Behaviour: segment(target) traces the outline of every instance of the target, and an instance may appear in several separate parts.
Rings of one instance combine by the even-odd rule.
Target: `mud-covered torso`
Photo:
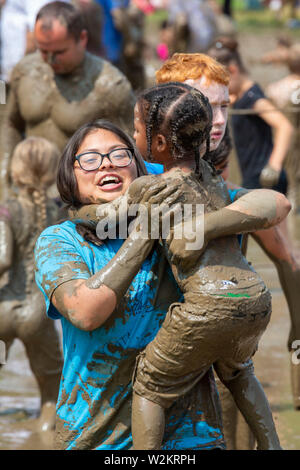
[[[34,247],[40,231],[37,226],[36,217],[36,209],[33,203],[26,199],[12,198],[7,200],[5,204],[1,206],[1,214],[5,214],[5,221],[10,226],[13,238],[13,254],[11,266],[8,273],[8,283],[0,290],[0,294],[4,294],[4,290],[11,293],[14,298],[25,298],[26,295],[38,290],[35,283],[34,262]],[[51,200],[47,206],[47,225],[53,224],[57,216],[57,207]]]
[[[231,293],[233,297],[247,294],[252,295],[261,292],[264,285],[262,280],[252,268],[242,254],[236,235],[219,238],[209,242],[204,252],[191,270],[182,272],[177,266],[173,267],[173,272],[177,282],[184,293],[186,300],[195,301],[195,295],[223,295]],[[224,180],[219,176],[215,175],[210,166],[202,159],[200,167],[200,177],[192,173],[185,173],[178,169],[172,172],[172,177],[182,179],[182,204],[204,204],[204,213],[215,211],[230,204],[230,197]],[[171,254],[166,243],[167,258],[171,259]],[[169,178],[171,174],[165,173],[163,178]]]
[[[85,62],[73,73],[68,75],[55,76],[50,66],[42,61],[39,51],[24,58],[14,70],[12,78],[12,87],[15,93],[21,116],[25,123],[27,136],[34,135],[42,136],[54,141],[62,149],[65,145],[67,140],[80,126],[89,121],[99,118],[108,119],[120,125],[126,130],[130,130],[131,126],[132,110],[134,101],[129,82],[118,70],[109,63],[86,52]],[[123,119],[128,114],[128,121]]]

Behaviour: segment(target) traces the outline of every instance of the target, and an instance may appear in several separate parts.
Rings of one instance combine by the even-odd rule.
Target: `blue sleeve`
[[[237,189],[228,189],[229,194],[231,202],[233,202],[238,191]]]
[[[76,245],[76,240],[72,234],[62,226],[57,225],[48,228],[42,232],[37,241],[35,248],[35,277],[37,285],[43,294],[45,299],[48,316],[54,319],[61,318],[61,314],[57,311],[51,301],[52,294],[57,287],[68,281],[76,279],[88,279],[91,274]]]
[[[244,188],[240,188],[238,189],[228,189],[229,194],[231,202],[234,202],[236,196],[238,192],[242,190]],[[242,234],[238,234],[240,235],[237,235],[240,246],[242,245],[242,239],[243,235]]]
[[[234,202],[236,200],[237,196],[238,193],[244,190],[244,188],[230,189],[228,187],[228,190],[231,202]]]
[[[147,171],[150,174],[160,174],[164,172],[164,168],[163,165],[155,163],[151,163],[146,161],[144,161]]]
[[[129,5],[129,0],[96,0],[96,3],[100,4],[102,7],[106,7],[109,10],[111,10],[115,8],[127,8]]]

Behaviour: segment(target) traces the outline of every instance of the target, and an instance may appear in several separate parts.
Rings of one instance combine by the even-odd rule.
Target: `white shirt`
[[[26,47],[26,30],[33,31],[37,12],[46,4],[54,0],[6,0],[1,12],[0,36],[1,54],[1,79],[9,82],[9,78],[12,68],[21,60],[24,55]],[[68,4],[70,0],[65,0]]]
[[[171,23],[175,21],[177,15],[182,14],[186,16],[190,32],[190,37],[187,52],[205,52],[210,46],[216,35],[217,29],[216,21],[214,13],[205,0],[170,0],[168,6],[169,19]]]

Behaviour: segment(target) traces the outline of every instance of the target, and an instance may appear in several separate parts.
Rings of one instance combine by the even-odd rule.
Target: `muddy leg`
[[[223,426],[224,436],[226,443],[226,450],[253,450],[255,446],[255,439],[248,425],[239,411],[231,393],[222,383],[217,377],[216,380],[217,386],[220,394],[220,398],[222,409]]]
[[[290,368],[291,374],[291,378],[292,390],[294,407],[295,409],[300,411],[300,364],[293,364],[292,359]]]
[[[7,363],[9,350],[13,342],[13,340],[10,340],[2,339],[0,335],[0,340],[4,341],[4,350],[1,350],[1,358],[4,354],[3,360],[4,358],[4,362],[2,364],[0,361],[0,369]],[[1,348],[1,344],[0,346]]]
[[[22,335],[19,336],[25,347],[31,369],[37,381],[39,387],[41,398],[41,411],[39,421],[39,427],[43,430],[54,429],[55,421],[55,410],[63,362],[60,344],[59,336],[53,321],[45,317],[37,332],[29,334],[25,334],[23,328]]]
[[[254,450],[255,448],[255,438],[243,416],[239,410],[237,413],[237,422],[236,445],[236,450]]]
[[[147,399],[140,396],[133,392],[132,411],[132,433],[134,450],[160,450],[165,427],[165,413],[163,408],[159,405],[150,401]]]
[[[222,383],[217,377],[216,379],[217,387],[219,392],[222,410],[223,427],[225,442],[226,440],[226,450],[236,450],[236,443],[237,421],[237,414],[238,410],[236,405],[230,392]]]
[[[39,386],[41,395],[41,404],[43,404],[50,401],[55,403],[57,399],[62,366],[62,362],[60,349],[58,343],[54,341],[51,344],[51,350],[42,342],[45,338],[41,334],[41,341],[37,338],[29,342],[23,341],[30,364],[30,366]]]
[[[252,367],[250,367],[243,370],[235,377],[229,381],[225,381],[220,377],[223,382],[231,392],[238,407],[254,434],[258,444],[258,449],[263,450],[276,450],[281,449],[269,404],[262,387],[260,383],[255,376]]]
[[[277,271],[281,286],[287,301],[291,324],[288,342],[288,348],[292,353],[292,343],[296,340],[300,340],[300,266],[293,255],[286,238],[279,227],[275,227],[271,229],[261,232],[256,232],[254,237],[268,256],[273,261]],[[300,405],[299,401],[300,379],[300,366],[294,366],[292,363],[291,368],[292,390],[295,407]]]
[[[60,356],[55,357],[55,345],[52,343],[53,350],[46,351],[40,344],[37,348],[37,344],[33,342],[29,344],[24,343],[32,371],[37,381],[39,387],[41,398],[41,409],[38,424],[38,428],[43,431],[52,430],[55,428],[56,411],[56,405],[62,366]]]

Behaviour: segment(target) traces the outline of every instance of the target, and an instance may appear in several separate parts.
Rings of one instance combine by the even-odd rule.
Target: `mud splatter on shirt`
[[[109,240],[99,247],[87,242],[77,233],[75,225],[71,222],[65,222],[60,225],[49,227],[41,234],[37,242],[35,253],[36,261],[36,281],[45,298],[48,315],[54,319],[61,319],[63,334],[64,365],[57,406],[56,447],[62,449],[90,449],[109,450],[128,449],[132,448],[131,426],[131,400],[132,388],[131,381],[137,355],[155,336],[164,318],[170,303],[181,300],[181,294],[176,285],[171,272],[158,244],[154,250],[145,261],[126,294],[122,303],[103,326],[91,332],[82,331],[74,326],[57,311],[51,302],[51,296],[57,286],[72,279],[87,279],[106,265],[114,256],[122,244],[122,240]],[[207,449],[225,446],[221,429],[220,406],[211,369],[192,391],[167,410],[166,428],[163,449]]]

